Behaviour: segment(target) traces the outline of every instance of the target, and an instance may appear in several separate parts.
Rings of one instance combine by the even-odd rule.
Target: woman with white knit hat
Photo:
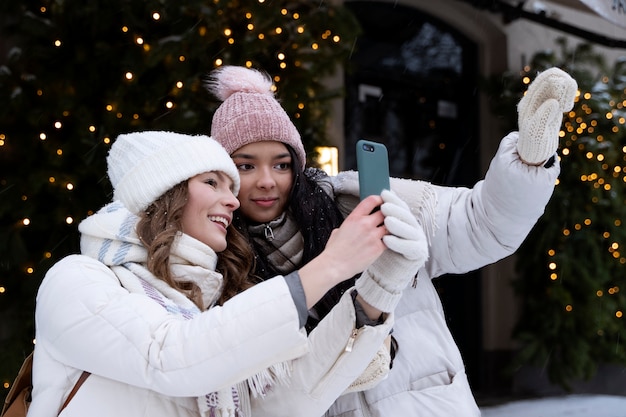
[[[412,250],[385,253],[357,279],[345,281],[330,291],[311,310],[307,326],[309,332],[331,310],[344,291],[356,293],[356,303],[369,311],[396,312],[393,336],[399,347],[387,378],[371,389],[341,396],[324,415],[350,417],[369,415],[427,417],[480,416],[466,376],[462,357],[447,325],[442,305],[432,280],[445,274],[462,274],[497,261],[513,253],[520,245],[543,212],[552,194],[560,169],[556,153],[563,113],[572,109],[577,90],[576,81],[557,67],[538,74],[518,106],[520,132],[512,132],[503,139],[485,177],[472,188],[438,186],[422,181],[391,178],[391,190],[409,205],[412,219],[427,233],[429,258],[413,280],[408,280],[415,272],[404,265],[413,254]],[[356,172],[343,172],[332,178],[312,168],[305,169],[306,154],[297,130],[274,96],[270,76],[253,69],[228,66],[216,69],[211,75],[207,88],[223,102],[215,112],[210,134],[228,150],[241,175],[240,207],[235,216],[235,223],[253,244],[257,255],[257,275],[269,278],[277,273],[287,274],[317,255],[323,248],[330,233],[358,203],[358,177]],[[264,416],[292,416],[299,405],[287,395],[279,409],[267,398],[258,400]],[[387,190],[382,199],[391,198]]]
[[[356,381],[392,327],[391,317],[375,330],[363,333],[351,348],[368,359],[362,367],[349,365],[353,358],[340,359],[353,335],[353,320],[349,309],[338,305],[330,322],[319,326],[319,336],[308,338],[303,329],[308,310],[328,289],[362,270],[382,253],[393,232],[384,227],[385,213],[371,211],[383,202],[379,196],[363,202],[330,239],[327,250],[294,273],[257,283],[250,280],[253,258],[248,244],[231,225],[240,185],[237,169],[224,149],[209,137],[154,131],[120,135],[112,146],[107,160],[114,201],[80,223],[82,254],[65,257],[48,271],[38,291],[36,313],[36,341],[33,372],[34,390],[28,417],[78,416],[155,417],[247,417],[255,414],[250,398],[278,392],[288,383],[297,389],[299,377],[306,384],[333,387]],[[295,360],[309,352],[325,359],[316,363]]]

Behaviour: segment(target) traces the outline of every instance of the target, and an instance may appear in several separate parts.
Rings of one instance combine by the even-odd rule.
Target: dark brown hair
[[[170,263],[171,248],[177,235],[182,232],[182,220],[183,212],[188,200],[188,191],[187,180],[170,189],[140,214],[140,219],[137,225],[137,234],[148,250],[147,267],[154,275],[180,291],[202,309],[209,306],[203,306],[201,293],[199,288],[191,282],[177,282],[171,272]],[[254,264],[254,257],[251,249],[246,239],[233,227],[229,227],[226,238],[227,242],[227,248],[219,254],[216,270],[222,274],[224,279],[224,286],[218,303],[222,304],[230,298],[253,285],[254,281],[252,275]]]

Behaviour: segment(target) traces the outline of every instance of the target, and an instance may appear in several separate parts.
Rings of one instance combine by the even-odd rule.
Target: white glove
[[[525,95],[520,101],[517,107],[518,113],[519,137],[517,145],[517,150],[521,160],[530,165],[540,165],[554,155],[558,147],[560,130],[563,118],[563,113],[570,111],[573,107],[578,87],[576,81],[570,76],[559,68],[554,67],[540,73],[530,85]]]
[[[381,206],[381,210],[385,217],[384,223],[389,233],[382,238],[388,248],[369,266],[357,280],[355,285],[358,292],[365,301],[372,306],[384,312],[392,312],[399,301],[403,290],[424,264],[428,257],[428,251],[427,240],[422,228],[411,212],[407,204],[394,193],[385,189],[381,195],[384,202]]]

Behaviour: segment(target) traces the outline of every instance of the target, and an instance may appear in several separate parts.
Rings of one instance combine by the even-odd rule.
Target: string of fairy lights
[[[600,169],[596,172],[581,172],[579,179],[582,183],[591,184],[592,188],[599,192],[611,193],[613,189],[612,180],[616,180],[626,183],[626,146],[621,146],[621,154],[617,157],[608,158],[603,151],[602,143],[611,139],[606,137],[607,134],[618,134],[623,131],[626,124],[626,98],[620,100],[610,100],[608,104],[612,109],[603,113],[596,111],[592,103],[593,97],[592,92],[583,92],[579,90],[575,100],[575,107],[565,115],[563,127],[559,134],[561,138],[561,153],[563,160],[562,164],[568,164],[568,158],[581,152],[588,161],[597,161]],[[620,251],[620,242],[612,238],[612,233],[606,230],[601,233],[602,239],[607,242],[607,262],[617,262],[622,265],[626,264],[626,255]],[[548,248],[547,255],[550,260],[547,265],[547,272],[550,282],[558,283],[561,277],[559,273],[560,263],[556,260],[559,254],[556,248]],[[593,222],[590,217],[586,217],[570,225],[564,226],[561,231],[564,238],[571,238],[578,232],[592,226]],[[595,293],[598,298],[616,295],[621,291],[619,285],[613,285],[608,288],[598,288]],[[600,201],[602,197],[596,193],[589,193],[590,202],[596,206]],[[617,308],[613,313],[615,318],[620,319],[624,316],[624,308]],[[596,143],[596,151],[589,150],[589,144],[580,138],[591,139]],[[564,311],[568,313],[574,311],[575,303],[566,303],[563,307]],[[622,227],[622,219],[617,218],[612,221],[615,227]],[[522,80],[527,86],[532,80],[526,75]],[[609,78],[605,76],[599,81],[604,84],[609,83]],[[603,330],[598,328],[598,334],[602,336]],[[529,74],[531,68],[527,67],[524,71]],[[606,126],[610,126],[608,133]],[[561,180],[557,180],[558,187]]]
[[[127,25],[123,25],[120,30],[124,33],[131,34],[134,40],[134,44],[143,49],[144,53],[150,53],[152,46],[144,36],[137,34]],[[307,46],[314,51],[319,50],[321,42],[330,41],[337,44],[341,42],[340,34],[335,34],[330,28],[321,34],[321,39]],[[281,8],[278,13],[291,20],[299,22],[301,15],[296,12],[291,12],[285,8]],[[282,27],[274,27],[270,34],[260,32],[255,35],[260,41],[271,35],[280,35],[286,29]],[[250,12],[242,12],[247,22],[247,31],[255,32],[254,15]],[[282,69],[287,68],[287,51],[280,51],[276,53],[276,58],[279,62],[278,66]],[[233,45],[237,42],[233,30],[225,27],[222,32],[229,45]],[[115,103],[110,103],[105,106],[106,112],[113,113],[117,119],[125,118],[124,114],[116,110],[117,106]],[[175,97],[185,86],[183,81],[178,80],[173,83],[174,87],[171,95]],[[134,81],[135,75],[132,69],[128,69],[123,75],[124,82],[130,83]],[[5,133],[0,132],[0,150],[10,140]],[[53,129],[62,130],[64,123],[62,117],[54,122]],[[177,103],[173,100],[169,100],[164,103],[166,110],[170,110],[176,107]],[[305,31],[305,24],[295,26],[295,32],[302,35]],[[158,11],[153,11],[150,17],[155,21],[159,21],[162,17]],[[272,88],[276,91],[277,87],[281,80],[281,75],[275,75],[273,79],[275,84]],[[196,29],[200,36],[206,36],[207,27],[201,26]],[[63,39],[53,39],[54,47],[61,48],[64,43]],[[224,64],[223,58],[216,57],[213,64],[218,67]],[[28,227],[31,223],[31,219],[24,218],[20,220],[23,227]],[[48,132],[42,131],[39,135],[39,140],[44,141],[48,138]],[[68,182],[63,185],[70,193],[74,188],[74,184]],[[109,146],[112,140],[109,136],[105,136],[101,140]],[[68,215],[64,221],[68,224],[74,223],[74,218]],[[25,270],[26,274],[32,274],[34,270],[33,266],[27,266]],[[96,126],[88,125],[87,131],[93,134],[96,130]],[[50,184],[55,184],[58,180],[51,175],[48,180]],[[59,148],[54,151],[60,158],[63,154],[63,149]],[[247,60],[244,65],[250,68],[254,65],[253,61]],[[43,15],[49,10],[43,5],[39,10]],[[183,54],[176,58],[182,63],[187,59]],[[139,113],[134,113],[129,116],[135,120],[140,118]],[[302,111],[305,107],[305,102],[299,102],[297,106]],[[42,88],[37,91],[37,96],[43,96],[45,92]],[[0,286],[0,294],[5,293],[7,289]],[[44,255],[48,258],[52,256],[49,251]],[[23,195],[22,200],[28,200],[28,195]],[[296,59],[294,66],[302,65]],[[258,3],[263,4],[266,0],[258,0]],[[295,50],[300,45],[291,45]],[[300,116],[297,112],[293,117],[297,118]],[[68,116],[68,112],[64,112],[63,117]]]
[[[226,24],[219,32],[225,45],[235,47],[249,41],[251,35],[258,41],[274,45],[273,37],[288,36],[290,43],[282,43],[282,49],[272,52],[278,69],[288,71],[290,66],[299,67],[308,65],[306,59],[299,59],[303,52],[310,54],[320,53],[325,49],[338,47],[342,42],[342,37],[332,28],[325,29],[316,28],[315,35],[311,33],[306,17],[297,11],[277,7],[266,0],[256,0],[257,5],[249,9],[265,5],[276,17],[276,25],[270,27],[252,11],[246,11],[244,5],[239,12],[241,17],[237,19],[237,28]],[[75,120],[75,114],[71,111],[56,108],[50,111],[58,112],[49,123],[41,127],[35,137],[25,138],[0,126],[0,152],[19,146],[29,146],[28,141],[34,140],[49,147],[52,158],[63,158],[66,154],[66,149],[50,139],[59,136],[67,125],[79,123],[84,125],[83,131],[108,147],[113,141],[112,136],[99,132],[102,128],[95,123],[84,120]],[[129,48],[139,48],[142,54],[149,55],[158,48],[160,39],[155,38],[130,24],[122,24],[114,29],[129,37]],[[179,78],[171,82],[171,88],[161,105],[164,112],[175,110],[181,103],[176,99],[182,96],[185,89],[192,89],[190,83]],[[110,102],[106,103],[101,113],[118,121],[141,121],[141,111],[123,110],[122,103]],[[38,258],[51,259],[55,257],[54,249],[50,248],[41,253],[29,255],[33,258],[14,272],[26,278],[45,273],[38,266]],[[46,184],[57,192],[72,194],[80,186],[69,176],[65,177],[57,173],[47,176]],[[138,71],[130,66],[118,74],[119,83],[129,85],[138,82]],[[32,216],[16,217],[13,228],[32,228],[39,220]],[[215,27],[199,24],[191,29],[201,38],[215,37]],[[145,20],[167,25],[167,12],[156,10],[147,13]],[[73,226],[78,220],[76,215],[66,214],[62,224],[45,224],[49,228]],[[71,42],[60,35],[50,40],[52,49],[59,51]],[[305,96],[295,104],[294,118],[300,118],[302,111],[306,110],[307,104]],[[33,100],[50,95],[49,86],[39,85],[34,92]],[[213,57],[213,65],[218,68],[229,61],[221,53]],[[11,290],[0,281],[0,297],[13,297]],[[49,17],[53,11],[44,5],[37,9],[41,17]],[[183,64],[191,57],[183,53],[173,57],[173,61]],[[279,89],[283,76],[279,73],[273,76],[275,93]],[[27,206],[32,199],[32,195],[25,193],[18,198]],[[0,191],[12,186],[7,179],[0,177]],[[252,59],[248,59],[241,64],[249,68],[259,64]],[[3,380],[1,385],[7,390],[13,381]],[[217,9],[226,2],[214,1]],[[245,34],[240,28],[241,21],[245,22]],[[224,10],[216,10],[219,15]],[[229,51],[224,47],[225,54]]]

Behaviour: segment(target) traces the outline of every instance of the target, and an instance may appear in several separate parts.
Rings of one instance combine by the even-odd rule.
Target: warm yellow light
[[[67,224],[72,224],[74,220],[72,217],[69,216],[65,218],[67,219],[65,220]]]
[[[278,57],[279,60],[284,60],[285,58],[285,57],[284,53],[278,53],[277,57]]]
[[[30,267],[29,267],[27,268],[26,269],[26,273],[31,274],[34,272],[34,268]]]
[[[134,76],[132,72],[126,72],[125,74],[125,78],[128,80],[132,80]]]
[[[46,134],[42,132],[39,136],[40,140],[45,141],[47,139],[47,135]]]
[[[94,133],[96,129],[95,126],[92,125],[88,127],[88,130],[93,133],[93,131]]]
[[[143,38],[139,37],[138,36],[135,40],[135,41],[138,45],[142,45],[144,42]]]
[[[72,191],[74,189],[74,185],[72,183],[68,183],[66,186],[66,189],[70,191]]]
[[[313,149],[318,153],[315,161],[320,168],[330,175],[337,175],[338,171],[338,149],[335,147],[320,146]]]
[[[153,12],[152,17],[155,20],[159,20],[161,16],[160,15],[158,12]]]
[[[573,309],[572,305],[567,305],[565,308],[565,309],[567,312],[571,312]]]
[[[219,58],[215,60],[215,65],[217,66],[219,66],[223,65],[223,60]]]
[[[125,32],[125,33],[129,31],[129,28],[126,26],[122,26],[121,30],[123,31],[121,32]]]
[[[25,217],[22,221],[23,225],[26,226],[30,225],[30,221],[31,223],[30,219],[26,218]]]
[[[165,106],[167,107],[165,108],[172,109],[174,107],[174,103],[170,101],[168,101],[169,102],[166,102]]]
[[[58,121],[54,123],[54,127],[57,129],[61,129],[62,127],[62,123],[59,121]]]
[[[60,47],[62,44],[63,43],[59,40],[55,40],[54,43],[54,44],[56,47]]]

